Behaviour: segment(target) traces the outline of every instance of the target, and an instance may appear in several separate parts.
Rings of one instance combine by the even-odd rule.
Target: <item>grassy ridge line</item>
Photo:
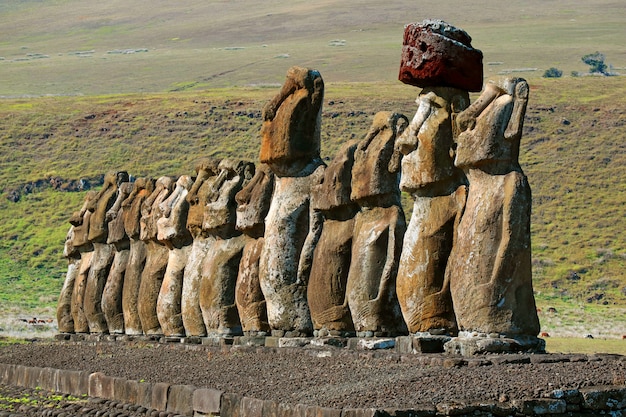
[[[531,184],[534,200],[532,225],[535,285],[540,306],[556,305],[560,313],[558,320],[544,314],[542,321],[551,332],[568,322],[580,327],[577,333],[584,333],[591,323],[604,320],[611,328],[599,329],[606,334],[624,333],[626,320],[626,278],[624,272],[626,240],[621,230],[626,194],[622,178],[626,178],[624,135],[626,86],[616,78],[582,78],[578,79],[536,80],[531,82],[531,99],[522,141],[521,162]],[[171,175],[192,174],[197,159],[205,156],[241,158],[256,161],[259,147],[260,109],[277,92],[275,87],[215,90],[196,92],[0,100],[0,182],[5,190],[27,182],[53,175],[69,178],[97,175],[112,169],[125,169],[136,175]],[[61,253],[70,213],[80,207],[83,195],[79,193],[61,193],[48,190],[23,197],[19,203],[10,203],[2,192],[0,201],[0,305],[30,307],[54,305],[66,268]],[[329,159],[345,140],[364,137],[376,110],[394,110],[411,116],[415,109],[413,101],[418,90],[400,84],[360,83],[330,84],[326,88],[323,121],[323,155]],[[588,303],[585,299],[596,294],[601,297]]]
[[[549,67],[558,67],[568,74],[572,71],[586,72],[588,68],[579,58],[598,49],[606,54],[608,63],[625,69],[626,16],[620,3],[613,0],[582,2],[574,0],[528,1],[514,0],[505,6],[498,0],[486,0],[479,5],[469,2],[434,2],[417,5],[409,0],[383,3],[373,0],[361,0],[349,3],[333,0],[312,3],[304,1],[231,2],[191,0],[173,3],[168,1],[136,2],[81,0],[4,2],[0,7],[0,50],[1,96],[57,94],[100,94],[194,89],[280,83],[287,68],[295,64],[317,68],[328,82],[396,80],[404,25],[427,18],[441,18],[468,31],[475,47],[484,51],[485,74],[489,77],[504,71],[534,68],[538,70],[521,73],[528,77],[539,76]],[[108,54],[109,51],[138,48],[149,51],[135,54]],[[45,59],[29,59],[28,53],[43,54]],[[332,40],[346,41],[334,47]]]

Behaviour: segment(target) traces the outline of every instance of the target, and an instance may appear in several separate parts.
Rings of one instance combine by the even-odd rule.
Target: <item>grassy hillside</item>
[[[397,77],[403,25],[428,18],[443,19],[469,32],[475,47],[483,51],[486,75],[521,70],[524,76],[540,76],[546,68],[558,67],[568,76],[572,71],[586,72],[589,68],[579,59],[585,54],[601,51],[618,71],[626,67],[626,14],[620,0],[597,0],[590,2],[575,0],[511,0],[504,5],[500,0],[487,0],[479,3],[458,1],[434,2],[360,0],[348,2],[338,0],[306,1],[271,1],[143,0],[129,2],[120,0],[20,0],[0,3],[0,14],[0,96],[56,94],[102,94],[259,85],[281,83],[286,68],[295,64],[316,68],[324,74],[327,82],[353,82],[394,81]]]
[[[0,304],[30,308],[53,304],[62,283],[65,265],[61,252],[70,213],[80,207],[83,193],[59,192],[48,186],[50,176],[68,179],[93,178],[109,170],[125,169],[135,176],[192,174],[195,162],[203,156],[234,157],[256,161],[259,148],[260,108],[276,92],[276,88],[248,88],[144,95],[134,94],[84,97],[52,97],[0,100],[0,183],[4,184],[0,200],[0,271]],[[533,190],[534,203],[532,224],[535,285],[545,330],[560,333],[564,324],[571,332],[617,335],[626,331],[626,239],[622,233],[626,200],[626,146],[624,141],[626,117],[626,87],[620,77],[605,78],[588,77],[580,78],[531,80],[531,101],[527,114],[521,161]],[[400,84],[330,84],[326,90],[323,118],[323,156],[329,159],[345,140],[364,136],[376,111],[391,110],[412,115],[416,90]],[[24,194],[25,185],[40,181],[36,193]],[[22,192],[19,202],[12,203],[6,197],[10,191]],[[556,308],[557,314],[547,312],[549,306]]]
[[[61,255],[69,215],[81,205],[84,194],[53,191],[49,180],[95,180],[109,170],[126,169],[135,176],[192,174],[195,161],[204,156],[231,156],[256,161],[259,147],[260,109],[277,91],[288,67],[295,64],[320,69],[327,85],[324,106],[322,155],[329,159],[344,140],[363,137],[375,112],[386,109],[413,115],[417,90],[396,82],[404,24],[439,17],[470,32],[475,47],[484,51],[485,77],[511,74],[526,77],[532,86],[520,160],[533,190],[533,259],[535,282],[543,329],[556,334],[620,335],[626,333],[626,239],[623,234],[626,193],[625,119],[626,87],[623,78],[569,77],[571,71],[587,72],[581,56],[601,50],[615,71],[626,73],[626,15],[621,1],[534,0],[468,2],[355,1],[210,1],[202,0],[166,1],[23,0],[0,3],[0,315],[51,315],[66,267]],[[564,70],[563,79],[544,79],[540,77],[549,66]]]

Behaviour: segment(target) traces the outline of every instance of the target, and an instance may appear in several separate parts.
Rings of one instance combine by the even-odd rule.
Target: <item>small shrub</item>
[[[544,72],[543,77],[546,78],[559,78],[561,77],[563,73],[562,70],[560,70],[554,67],[551,67]]]

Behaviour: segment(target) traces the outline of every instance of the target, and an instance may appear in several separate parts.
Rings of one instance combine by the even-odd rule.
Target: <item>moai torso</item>
[[[92,208],[93,212],[90,219],[89,238],[94,247],[93,257],[85,289],[84,309],[90,332],[99,334],[108,332],[108,327],[102,307],[102,296],[115,254],[115,249],[113,245],[107,243],[108,233],[108,220],[106,213],[112,206],[115,200],[118,188],[121,183],[128,181],[128,175],[125,171],[106,174],[103,187],[97,196]]]
[[[149,335],[161,335],[162,331],[156,312],[156,307],[158,296],[167,266],[169,254],[168,248],[157,240],[157,222],[163,213],[159,206],[169,195],[173,191],[174,181],[169,177],[160,177],[157,181],[153,193],[142,203],[142,210],[140,238],[146,245],[146,262],[142,273],[138,296],[138,311],[144,334]]]
[[[410,333],[456,334],[456,327],[449,284],[445,274],[458,223],[466,198],[466,179],[462,171],[454,165],[454,143],[457,133],[455,116],[469,105],[469,91],[480,91],[482,84],[482,53],[471,46],[471,37],[464,31],[439,20],[427,20],[405,26],[399,78],[404,83],[423,88],[416,101],[418,108],[408,128],[396,142],[396,147],[403,153],[400,189],[411,194],[414,200],[412,216],[405,235],[397,280],[397,292],[404,319]]]
[[[63,255],[68,261],[68,268],[66,274],[65,280],[58,299],[56,312],[58,329],[60,333],[74,333],[74,322],[72,314],[72,296],[76,280],[79,274],[81,259],[80,251],[73,245],[74,233],[74,226],[72,225],[68,231],[64,246]]]
[[[146,247],[145,242],[139,239],[140,235],[140,229],[141,207],[143,203],[151,194],[154,190],[155,182],[152,178],[139,178],[134,182],[133,189],[130,194],[122,204],[123,208],[124,229],[130,241],[130,245],[129,256],[124,276],[122,295],[122,307],[124,319],[124,330],[127,335],[139,335],[143,333],[137,305],[142,273],[145,265],[146,257]]]
[[[113,205],[106,213],[106,218],[108,221],[108,233],[107,244],[113,244],[115,248],[113,261],[105,285],[102,296],[102,309],[106,320],[109,333],[114,334],[119,334],[124,333],[124,321],[122,304],[123,298],[123,287],[124,277],[130,253],[130,243],[124,228],[124,208],[123,203],[130,194],[133,188],[133,184],[129,182],[122,182],[118,187],[116,199]]]
[[[186,227],[193,237],[192,247],[188,257],[184,272],[181,305],[182,320],[186,335],[190,337],[206,336],[206,330],[200,306],[200,284],[202,273],[202,265],[206,256],[210,251],[215,239],[207,235],[202,228],[205,206],[210,195],[214,194],[212,187],[217,178],[219,160],[203,160],[196,167],[196,178],[186,197],[189,206]]]
[[[365,138],[359,143],[355,152],[355,161],[352,171],[351,198],[361,206],[361,211],[356,215],[353,235],[352,256],[347,284],[347,295],[348,303],[357,335],[362,336],[390,336],[404,333],[406,329],[401,314],[395,290],[396,275],[401,252],[401,245],[406,226],[403,212],[400,203],[400,192],[398,187],[400,162],[398,153],[394,151],[394,145],[397,135],[401,133],[408,123],[404,116],[387,112],[379,112],[375,116],[370,130]]]
[[[528,84],[523,79],[503,79],[499,84],[489,83],[480,98],[459,116],[459,123],[463,131],[459,136],[455,164],[466,172],[470,185],[466,207],[458,228],[458,236],[450,258],[450,276],[451,288],[459,330],[466,332],[493,333],[509,336],[535,336],[540,332],[532,286],[530,231],[531,195],[529,185],[518,163],[519,144],[528,97]]]
[[[355,216],[360,207],[350,199],[352,172],[357,141],[349,141],[342,147],[325,171],[323,182],[312,189],[312,203],[313,209],[322,213],[323,223],[321,235],[315,248],[308,288],[307,296],[314,328],[319,336],[334,335],[346,335],[354,332],[354,327],[346,300],[346,287],[351,260],[354,223]]]
[[[80,252],[80,261],[78,274],[75,279],[71,299],[71,311],[73,324],[75,333],[86,333],[89,331],[88,324],[84,311],[84,297],[87,280],[93,257],[93,244],[89,241],[88,236],[91,213],[87,208],[93,205],[93,201],[98,194],[94,191],[89,191],[86,195],[83,207],[77,212],[72,215],[70,219],[73,229],[72,247]]]
[[[218,166],[220,172],[214,185],[215,195],[205,206],[203,225],[203,230],[214,239],[210,254],[204,258],[200,286],[200,302],[204,323],[209,334],[221,336],[226,335],[241,334],[241,326],[235,302],[235,289],[240,262],[246,238],[235,228],[236,222],[236,211],[237,205],[235,196],[249,180],[252,174],[253,165],[245,162],[225,159]]]
[[[163,215],[157,222],[157,239],[169,249],[167,266],[158,296],[156,310],[158,319],[164,335],[170,337],[185,336],[181,310],[181,302],[184,271],[191,248],[192,238],[186,227],[187,216],[189,205],[186,196],[194,181],[187,175],[183,175],[177,180],[175,188],[168,198],[161,203],[159,207]]]
[[[259,283],[259,262],[264,242],[265,220],[271,201],[274,184],[274,176],[266,165],[260,164],[256,168],[254,177],[235,196],[237,203],[237,215],[236,228],[245,235],[245,244],[239,266],[235,291],[235,300],[240,319],[242,330],[245,335],[252,335],[267,334],[270,330],[267,317],[266,303]]]
[[[293,66],[287,73],[287,78],[280,92],[264,107],[260,159],[269,166],[275,176],[275,185],[272,200],[265,224],[265,244],[261,254],[259,274],[261,287],[266,300],[268,319],[273,335],[306,336],[311,334],[313,329],[306,297],[306,290],[312,261],[313,251],[320,232],[321,216],[312,210],[310,203],[311,188],[322,180],[324,165],[319,156],[320,143],[321,110],[323,98],[323,80],[317,71]]]

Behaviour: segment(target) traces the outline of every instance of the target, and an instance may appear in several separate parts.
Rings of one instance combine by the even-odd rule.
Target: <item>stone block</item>
[[[223,392],[218,390],[212,389],[196,389],[193,394],[192,402],[194,411],[204,414],[215,415],[219,414],[221,405],[221,400]]]
[[[419,407],[415,409],[386,409],[382,411],[382,415],[386,417],[432,417],[436,416],[437,411],[434,405],[429,406],[425,405]]]
[[[266,400],[267,401],[263,401],[263,409],[262,416],[265,417],[279,417],[279,403],[274,401]]]
[[[341,417],[382,417],[384,416],[381,411],[371,408],[362,409],[354,408],[348,408],[342,410]]]
[[[308,407],[306,417],[341,417],[342,410],[340,409],[321,407]]]
[[[271,336],[267,336],[269,337],[265,337],[265,346],[267,347],[271,347],[275,348],[279,347],[279,343],[281,338],[279,337]]]
[[[24,375],[23,386],[29,388],[33,389],[39,387],[40,380],[42,368],[34,367],[26,367],[24,371]]]
[[[153,384],[144,382],[139,382],[137,386],[137,397],[136,404],[146,408],[152,408],[152,392]]]
[[[451,337],[447,336],[430,336],[426,337],[417,337],[413,338],[413,348],[414,352],[425,353],[440,353],[444,352],[444,344],[451,340]]]
[[[180,415],[191,416],[193,415],[193,395],[196,388],[191,385],[184,385],[172,385],[170,388],[167,401],[167,407],[166,411]]]
[[[464,31],[439,20],[426,20],[420,23],[413,23],[406,26],[404,34],[399,76],[399,80],[407,84],[419,87],[437,86],[458,88],[463,90],[477,92],[482,89],[483,77],[483,55],[481,51],[473,48],[471,44],[471,37]]]
[[[247,417],[263,417],[263,403],[265,401],[249,397],[242,397],[240,407],[241,415]]]
[[[240,417],[246,417],[241,411],[241,404],[242,396],[235,394],[227,393],[223,393],[221,403],[219,416]]]
[[[364,338],[359,340],[358,345],[358,349],[370,350],[387,349],[391,349],[395,347],[395,339],[389,338],[382,338],[368,339]]]
[[[612,386],[601,386],[597,387],[580,388],[580,392],[582,396],[582,402],[581,404],[583,408],[596,411],[599,410],[615,410],[626,409],[626,387]]]
[[[92,373],[89,377],[89,390],[88,392],[89,396],[94,397],[110,399],[114,399],[114,378],[106,375],[100,372],[95,372],[97,373]]]
[[[156,383],[152,385],[151,400],[151,408],[162,411],[166,411],[167,407],[167,403],[170,385],[166,383]]]
[[[138,388],[139,382],[134,380],[127,380],[123,378],[114,378],[114,392],[115,400],[126,403],[135,404],[137,403],[138,395]]]
[[[14,377],[15,385],[25,387],[26,380],[27,378],[26,374],[27,370],[27,367],[22,365],[17,365],[15,369]]]
[[[306,337],[292,337],[288,338],[284,336],[283,338],[279,338],[278,345],[279,348],[292,347],[299,348],[310,344],[311,339]]]
[[[51,368],[43,368],[41,371],[39,385],[42,389],[53,392],[56,391],[57,380],[58,374],[58,370]]]
[[[403,354],[409,354],[413,353],[413,337],[409,336],[401,336],[395,338],[395,348],[396,352]]]
[[[564,400],[552,399],[526,399],[522,400],[513,400],[512,404],[519,409],[522,414],[527,415],[544,415],[561,414],[566,412],[566,403]]]

